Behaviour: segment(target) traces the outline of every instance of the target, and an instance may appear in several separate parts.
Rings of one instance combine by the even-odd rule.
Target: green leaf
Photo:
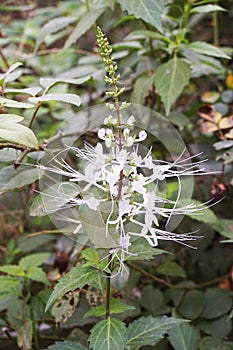
[[[83,16],[81,20],[78,23],[71,34],[66,41],[64,46],[62,50],[66,50],[80,38],[96,21],[101,15],[104,12],[105,8],[101,8],[99,9],[94,9],[90,12]]]
[[[0,172],[0,193],[7,191],[21,188],[32,183],[41,178],[42,174],[41,170],[39,169],[34,169],[36,168],[30,169],[29,167],[23,166],[21,165],[19,168],[15,169],[11,166],[4,167]]]
[[[48,278],[47,277],[45,273],[41,268],[37,267],[31,267],[27,272],[27,277],[35,281],[43,283],[47,285],[49,284]]]
[[[66,294],[63,298],[53,305],[51,312],[52,316],[54,316],[56,322],[66,322],[68,318],[70,318],[74,312],[76,308],[79,301],[80,293],[80,291],[76,291],[74,292],[70,292]]]
[[[210,319],[216,318],[228,312],[231,308],[232,304],[232,300],[229,291],[223,289],[217,288],[211,288],[213,289],[208,289],[205,294],[205,298],[206,298],[205,304],[202,315],[203,318]]]
[[[48,350],[89,350],[86,347],[82,346],[79,342],[71,341],[66,341],[62,342],[55,342],[55,344],[48,347]]]
[[[93,244],[94,244],[96,248],[111,248],[118,247],[119,243],[118,242],[119,238],[118,234],[114,233],[115,229],[108,230],[108,234],[106,237],[106,225],[102,216],[101,212],[98,210],[92,210],[86,205],[82,205],[79,210],[80,214],[79,218],[82,224],[84,230]]]
[[[154,247],[151,247],[147,241],[143,238],[138,238],[140,239],[135,240],[131,246],[129,248],[129,254],[126,255],[125,258],[126,261],[131,261],[140,259],[141,260],[149,260],[153,258],[155,256],[162,254],[168,254],[168,252],[164,250],[159,249]]]
[[[68,26],[68,25],[77,21],[77,18],[75,17],[70,17],[66,16],[68,17],[58,17],[51,20],[44,25],[42,27],[37,37],[35,48],[35,50],[36,52],[44,40],[47,35],[58,32],[59,31]]]
[[[19,266],[26,271],[29,271],[29,269],[37,267],[43,264],[49,258],[51,254],[49,253],[34,253],[36,254],[31,254],[24,257],[19,261]]]
[[[12,100],[6,98],[0,97],[0,105],[7,107],[14,108],[32,108],[35,106],[32,104],[20,102],[13,100]]]
[[[0,298],[2,298],[2,296],[6,297],[19,294],[19,285],[22,281],[21,279],[13,278],[15,277],[4,276],[0,276]]]
[[[207,337],[202,338],[199,345],[200,346],[200,350],[233,350],[233,343],[231,342],[224,342],[220,339],[214,336],[212,337],[207,336]]]
[[[62,184],[60,183],[55,184],[47,188],[35,197],[30,208],[30,216],[42,216],[46,215],[51,212],[54,212],[61,209],[61,208],[73,198],[75,198],[80,192],[79,186],[73,183],[67,182],[62,182]]]
[[[149,94],[149,90],[151,87],[153,83],[154,79],[154,75],[150,76],[152,77],[141,76],[136,80],[134,84],[134,88],[131,97],[131,103],[135,103],[140,105],[144,105],[145,99],[148,95]]]
[[[181,316],[187,319],[194,320],[199,317],[203,309],[205,302],[204,294],[200,291],[196,290],[191,290],[184,294],[181,300],[179,307],[179,312]]]
[[[17,276],[21,277],[25,276],[24,270],[18,265],[3,265],[5,266],[0,266],[0,271],[12,276]]]
[[[147,285],[142,289],[141,294],[141,300],[140,302],[143,308],[149,312],[151,316],[158,316],[166,312],[163,294],[160,290],[155,288],[151,285]]]
[[[219,48],[214,46],[214,45],[204,42],[201,42],[197,41],[186,45],[186,48],[192,49],[194,51],[200,54],[204,54],[204,55],[222,58],[230,59],[230,56],[229,56],[223,51]]]
[[[40,79],[40,83],[46,90],[46,92],[51,88],[56,85],[58,84],[65,83],[69,84],[73,84],[77,85],[82,84],[90,79],[92,77],[89,75],[81,78],[75,79],[61,78],[63,77],[53,78],[42,78]]]
[[[183,89],[189,82],[191,75],[191,70],[190,65],[185,62],[181,59],[175,56],[173,59],[159,66],[156,71],[154,76],[154,80],[155,86],[159,95],[160,95],[165,107],[166,114],[168,115],[170,111],[172,105],[183,90]]]
[[[88,267],[76,266],[71,269],[67,274],[60,279],[59,280],[54,289],[47,303],[46,307],[46,311],[53,305],[55,301],[63,296],[66,292],[75,290],[75,289],[79,288],[83,288],[86,284],[91,285],[98,278],[98,274],[96,270],[92,267]]]
[[[172,328],[169,332],[169,340],[175,350],[198,350],[200,335],[198,329],[197,329],[192,326],[188,324],[182,324]]]
[[[190,12],[193,13],[207,13],[215,11],[225,11],[227,10],[222,7],[218,5],[210,4],[206,5],[197,6],[193,7]]]
[[[99,322],[92,328],[90,337],[87,339],[90,343],[90,349],[95,350],[120,350],[124,349],[125,345],[126,333],[127,330],[124,323],[119,320],[114,318],[108,317],[107,319]]]
[[[198,326],[201,330],[207,334],[214,336],[212,337],[221,338],[226,338],[229,333],[232,329],[232,323],[228,316],[226,314],[222,316],[221,317],[209,320],[202,319],[198,322]]]
[[[184,277],[186,276],[185,272],[182,267],[175,262],[170,261],[166,261],[160,265],[157,270],[158,273],[166,275],[176,276],[180,277]]]
[[[17,62],[15,63],[9,67],[7,71],[4,74],[0,75],[0,81],[2,81],[1,85],[4,85],[4,83],[7,79],[8,76],[16,69],[20,66],[24,64],[20,62]]]
[[[49,94],[38,97],[33,97],[29,98],[29,101],[33,103],[43,102],[54,101],[58,101],[68,103],[77,106],[77,107],[80,106],[81,102],[81,100],[79,96],[74,94],[70,94],[66,93],[68,94]]]
[[[3,142],[9,142],[14,144],[21,145],[34,149],[38,149],[39,148],[38,141],[32,130],[18,123],[23,120],[23,118],[19,116],[11,114],[1,114],[0,117],[0,143]]]
[[[202,222],[209,225],[215,229],[221,231],[222,229],[221,223],[217,217],[211,209],[204,205],[203,206],[203,211],[200,211],[202,212],[196,214],[194,213],[187,213],[186,215],[191,218],[197,221]],[[194,200],[191,202],[198,204],[196,205],[202,204],[202,203],[196,200]]]
[[[151,317],[142,317],[129,325],[128,332],[128,340],[127,344],[129,347],[129,349],[138,350],[144,345],[155,345],[159,340],[163,338],[166,333],[175,326],[181,323],[186,322],[186,320],[178,319],[171,317],[164,316],[155,318]]]
[[[126,311],[133,310],[135,309],[135,307],[130,305],[125,304],[124,302],[119,299],[110,299],[110,313],[113,314],[117,314],[122,313]],[[91,317],[89,316],[94,316],[99,317],[105,315],[106,311],[106,308],[102,305],[98,306],[97,306],[87,312],[84,316],[84,318]]]
[[[117,0],[117,1],[121,6],[123,10],[128,11],[129,15],[133,15],[137,18],[143,19],[146,22],[152,25],[161,32],[163,32],[161,18],[162,14],[163,16],[165,5],[165,1],[163,0],[129,0],[131,1],[125,0]]]
[[[7,88],[5,89],[5,93],[12,93],[23,94],[27,94],[33,96],[37,95],[42,89],[41,87],[30,87],[28,88],[17,89],[15,88]]]
[[[23,320],[23,324],[18,330],[17,342],[18,346],[22,349],[31,349],[32,345],[33,328],[32,327],[32,320],[28,318],[24,318]]]

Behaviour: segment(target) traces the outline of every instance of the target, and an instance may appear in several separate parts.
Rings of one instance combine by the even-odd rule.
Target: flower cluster
[[[173,215],[183,215],[201,211],[205,205],[197,205],[193,203],[187,204],[180,203],[181,180],[183,176],[203,175],[205,171],[200,162],[191,163],[191,157],[187,159],[182,159],[182,154],[175,162],[167,162],[154,159],[151,149],[144,155],[140,154],[139,143],[145,140],[148,134],[143,130],[139,131],[137,135],[133,133],[133,125],[135,120],[132,115],[125,123],[121,125],[122,133],[121,143],[119,143],[118,132],[119,127],[114,116],[110,115],[104,120],[105,126],[99,129],[98,134],[100,141],[94,146],[86,143],[83,149],[71,147],[78,158],[83,160],[79,170],[74,169],[64,161],[54,158],[55,165],[50,167],[43,167],[48,171],[62,175],[68,178],[70,182],[78,184],[81,189],[82,198],[76,198],[76,195],[68,196],[60,190],[61,201],[66,202],[66,208],[86,206],[92,211],[102,211],[103,203],[109,203],[107,215],[105,217],[106,238],[110,235],[117,237],[118,246],[113,248],[128,254],[132,240],[142,236],[152,246],[157,246],[159,240],[170,240],[186,244],[185,241],[197,238],[192,233],[180,234],[167,230],[164,221],[168,222]],[[175,201],[170,200],[158,194],[159,184],[169,178],[177,179],[178,186],[177,197]],[[77,226],[75,233],[83,231],[82,219],[76,219]],[[59,208],[53,208],[53,212],[60,209]],[[161,226],[161,217],[164,225]]]

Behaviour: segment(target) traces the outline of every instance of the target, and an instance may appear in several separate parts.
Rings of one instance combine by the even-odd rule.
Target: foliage
[[[54,1],[49,4],[39,1],[22,4],[16,1],[4,1],[1,5],[0,62],[0,220],[1,224],[0,267],[0,341],[4,349],[8,341],[21,349],[124,349],[227,350],[233,348],[232,319],[232,259],[231,244],[233,240],[232,200],[233,128],[232,108],[233,78],[231,62],[232,42],[229,30],[232,18],[231,1],[144,0]],[[191,154],[198,154],[198,162],[207,156],[210,160],[209,176],[199,176],[194,190],[196,214],[191,209],[176,230],[181,237],[186,232],[195,232],[199,229],[202,238],[193,243],[197,250],[171,242],[159,242],[159,247],[151,246],[153,239],[145,239],[138,228],[143,222],[143,216],[137,218],[139,225],[128,222],[129,231],[137,234],[122,242],[119,250],[119,237],[114,234],[114,228],[106,235],[108,204],[97,211],[86,204],[96,204],[72,181],[54,183],[39,162],[52,154],[54,165],[66,170],[71,168],[82,169],[83,158],[78,163],[75,151],[87,143],[96,146],[98,126],[103,124],[106,111],[96,106],[106,101],[111,113],[127,113],[128,104],[124,100],[142,105],[163,114],[181,135]],[[150,134],[142,145],[150,148],[154,158],[163,160],[163,164],[173,164],[168,149],[161,145],[159,134],[163,125],[145,117],[140,129],[156,130],[157,139]],[[184,194],[189,191],[190,182],[184,183],[183,203],[179,203],[179,186],[176,178],[166,178],[167,194],[158,186],[158,198],[171,198],[177,211],[187,206]],[[67,209],[79,205],[78,211],[62,228],[57,223],[56,212],[67,217]],[[109,119],[105,127],[115,131],[130,144],[132,135],[126,133],[120,125]],[[162,205],[158,218],[165,227],[168,213]],[[66,163],[58,164],[64,155],[60,151],[76,142],[64,158]],[[146,221],[155,224],[157,216],[150,212]],[[49,329],[50,341],[46,341],[42,330],[44,326]],[[130,203],[142,203],[140,196],[135,194]],[[102,137],[106,146],[112,136],[105,133]],[[169,140],[179,156],[183,150]],[[148,193],[155,193],[151,183],[146,185]],[[116,208],[113,208],[112,222],[117,222]],[[110,42],[103,36],[97,24],[106,32]],[[41,187],[44,175],[49,188]],[[95,198],[101,198],[101,190],[96,189]],[[209,197],[214,197],[213,202],[221,201],[213,207]],[[77,129],[73,123],[73,116],[77,116]],[[72,336],[73,327],[81,332]],[[168,219],[166,230],[174,224]],[[133,175],[129,171],[128,178],[129,183]],[[124,223],[130,218],[123,214]],[[106,83],[110,85],[105,97]],[[62,340],[68,334],[68,339]]]

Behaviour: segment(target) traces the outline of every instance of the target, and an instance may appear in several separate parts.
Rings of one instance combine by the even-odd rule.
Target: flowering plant
[[[82,235],[87,237],[85,245],[89,244],[94,246],[83,251],[82,256],[86,260],[86,264],[74,266],[70,272],[60,279],[48,301],[47,308],[51,307],[60,298],[67,292],[83,288],[86,284],[101,291],[105,307],[97,306],[86,314],[90,316],[105,316],[107,320],[98,322],[94,327],[89,340],[93,349],[97,349],[99,345],[95,345],[97,334],[100,330],[104,335],[106,326],[121,332],[126,333],[125,325],[118,320],[111,317],[111,314],[129,310],[130,306],[122,304],[116,306],[111,295],[111,288],[114,284],[114,277],[120,276],[124,280],[128,278],[127,260],[141,259],[140,252],[137,248],[138,241],[144,241],[144,259],[147,248],[148,259],[161,252],[155,248],[160,240],[172,241],[187,245],[187,241],[193,240],[197,237],[194,232],[180,233],[176,232],[171,222],[173,217],[188,214],[199,213],[205,208],[205,204],[197,204],[189,201],[185,203],[181,198],[183,178],[206,174],[205,169],[202,165],[203,161],[192,162],[193,156],[184,157],[184,149],[174,161],[157,160],[154,156],[152,147],[146,148],[145,144],[150,136],[143,128],[138,129],[136,119],[133,114],[126,113],[129,109],[129,104],[125,102],[119,103],[119,96],[123,94],[125,88],[119,88],[120,74],[116,75],[117,67],[111,55],[112,49],[100,28],[97,28],[97,39],[106,71],[105,81],[113,88],[105,94],[112,98],[114,103],[107,103],[108,113],[97,131],[98,141],[93,145],[85,141],[83,148],[73,146],[67,147],[64,152],[71,151],[73,156],[80,161],[78,169],[72,167],[68,161],[61,158],[62,150],[47,164],[37,166],[48,173],[62,176],[67,181],[59,181],[41,192],[44,213],[57,216],[57,221],[62,220],[73,225],[72,233],[73,239],[78,241]],[[171,179],[175,179],[177,184],[176,196],[168,199],[166,195],[161,189],[163,184]],[[165,332],[178,322],[182,322],[171,317],[166,323]],[[73,218],[65,212],[71,209],[75,210]],[[63,232],[67,233],[70,229],[65,228]],[[126,341],[122,336],[121,345]],[[164,319],[159,319],[159,324],[164,322]]]

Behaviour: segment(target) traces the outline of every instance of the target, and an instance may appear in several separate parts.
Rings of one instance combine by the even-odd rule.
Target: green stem
[[[192,1],[190,0],[188,0],[184,6],[184,14],[182,24],[182,28],[187,28],[188,23],[189,19],[192,6]]]
[[[85,4],[86,10],[89,14],[90,10],[89,0],[85,0]]]
[[[107,274],[106,283],[106,312],[105,314],[106,320],[109,316],[110,318],[110,311],[111,313],[110,306],[111,289],[111,273],[107,273],[106,276]],[[111,271],[111,266],[112,254],[110,254],[109,257],[109,267]]]
[[[213,13],[213,26],[214,34],[213,32],[214,38],[214,44],[215,46],[219,46],[219,32],[218,17],[218,13],[219,12],[215,11]]]
[[[28,126],[30,129],[36,117],[38,111],[41,105],[40,101],[39,103],[38,101],[36,108],[34,112],[31,120]]]

